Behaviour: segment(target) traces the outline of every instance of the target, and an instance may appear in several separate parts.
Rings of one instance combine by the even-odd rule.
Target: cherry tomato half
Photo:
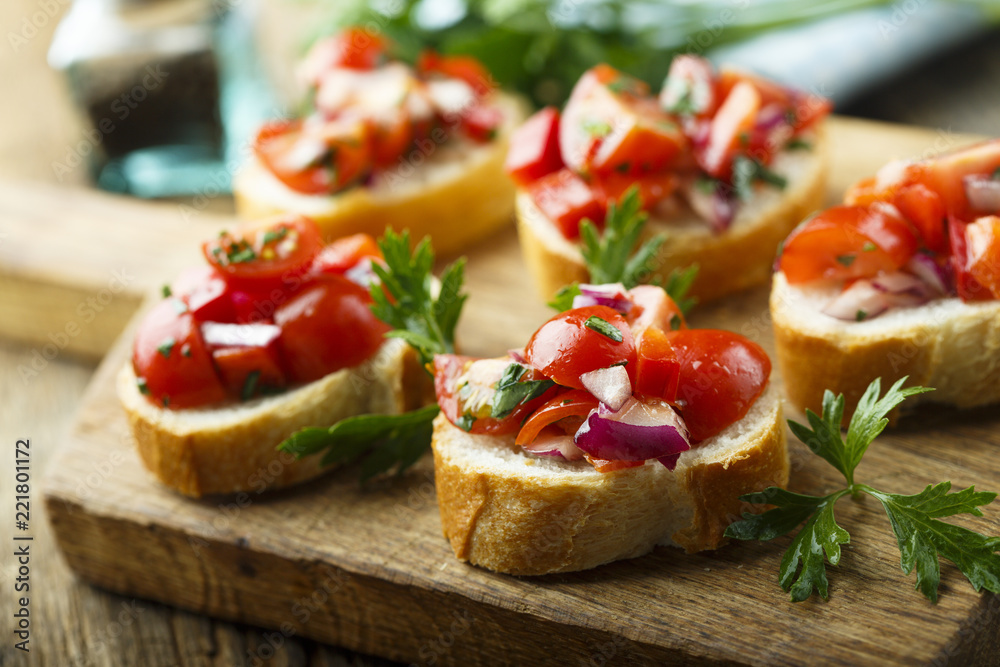
[[[688,427],[692,440],[699,441],[717,434],[746,415],[751,406],[764,391],[771,373],[771,362],[764,350],[757,344],[738,334],[728,331],[704,329],[691,329],[668,333],[667,337],[680,364],[678,394],[682,415]]]
[[[881,271],[894,271],[902,267],[918,250],[919,244],[915,231],[892,207],[877,202],[869,206],[835,206],[819,214],[795,230],[784,242],[778,265],[792,285],[824,279],[835,280],[870,277]]]
[[[322,248],[322,239],[319,229],[313,221],[301,216],[288,216],[266,225],[247,228],[243,235],[224,232],[218,237],[203,244],[202,248],[205,258],[225,279],[230,285],[256,291],[267,291],[274,287],[281,287],[284,283],[305,272]]]
[[[662,399],[671,403],[676,402],[680,375],[680,363],[666,334],[659,327],[647,327],[637,336],[637,373],[634,393],[643,396]]]
[[[959,220],[952,220],[949,227],[953,249],[952,262],[956,277],[956,285],[959,296],[966,301],[977,301],[1000,299],[1000,216],[986,216],[967,224]]]
[[[136,334],[133,350],[133,367],[140,384],[140,390],[150,398],[154,404],[173,409],[188,408],[224,401],[226,392],[213,364],[212,357],[204,343],[198,325],[182,300],[175,297],[168,297],[156,304],[144,318]]]
[[[338,239],[322,248],[313,260],[312,271],[318,273],[343,274],[356,265],[363,259],[367,258],[382,259],[382,253],[373,237],[364,233],[360,233]]]
[[[285,364],[293,383],[309,382],[341,369],[359,365],[373,355],[382,344],[384,335],[390,327],[376,318],[369,308],[371,297],[366,289],[338,275],[326,274],[319,277],[313,285],[306,287],[274,312],[274,321],[281,329],[280,346]]]
[[[634,382],[636,370],[636,351],[631,329],[623,317],[614,309],[604,306],[589,306],[574,309],[558,314],[540,327],[532,336],[525,350],[525,357],[529,364],[560,385],[580,389],[584,388],[580,378],[582,374],[624,362],[630,378]],[[601,332],[609,326],[617,329],[620,339],[611,332]]]
[[[599,401],[585,389],[574,389],[558,394],[536,409],[524,423],[519,432],[515,443],[521,446],[531,444],[544,428],[568,417],[585,418],[590,412],[598,407]]]

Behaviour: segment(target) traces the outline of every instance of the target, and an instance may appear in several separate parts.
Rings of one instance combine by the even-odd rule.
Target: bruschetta
[[[299,75],[310,92],[311,105],[305,117],[268,123],[260,129],[253,142],[251,156],[235,177],[233,187],[238,215],[254,220],[282,213],[304,214],[316,221],[327,240],[360,233],[378,236],[387,228],[410,230],[417,239],[430,235],[439,254],[451,254],[509,223],[513,210],[514,187],[502,174],[509,134],[525,115],[523,102],[500,91],[487,70],[475,58],[424,53],[414,66],[388,57],[392,46],[380,35],[358,27],[318,42],[302,64]]]
[[[701,269],[690,294],[703,302],[768,280],[777,244],[806,215],[822,205],[827,173],[827,138],[823,121],[832,106],[823,98],[785,88],[756,76],[727,69],[716,73],[708,62],[693,55],[676,56],[659,97],[653,96],[645,84],[604,64],[586,72],[576,85],[563,111],[548,107],[535,114],[513,134],[505,168],[518,186],[516,210],[524,258],[544,300],[565,284],[589,280],[579,243],[581,221],[588,219],[600,225],[610,201],[617,201],[627,188],[637,186],[650,219],[646,235],[667,234],[654,263],[657,274],[698,263]]]

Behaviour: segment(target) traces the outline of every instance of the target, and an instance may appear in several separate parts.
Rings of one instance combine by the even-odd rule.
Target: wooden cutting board
[[[129,332],[125,332],[97,372],[73,429],[43,481],[48,513],[66,560],[85,580],[123,594],[154,599],[205,614],[273,629],[272,645],[296,634],[401,661],[450,665],[563,663],[584,665],[705,662],[727,664],[994,664],[1000,645],[1000,597],[976,594],[953,565],[943,564],[940,603],[930,605],[900,571],[898,553],[884,515],[874,499],[841,500],[837,517],[853,536],[839,567],[830,569],[831,600],[790,604],[777,583],[777,570],[787,539],[768,544],[733,544],[712,553],[692,556],[664,547],[644,557],[580,573],[531,578],[497,575],[456,561],[441,533],[428,456],[405,475],[360,488],[356,469],[341,470],[299,488],[276,493],[192,501],[159,486],[140,465],[114,395],[113,376],[128,357]],[[1000,414],[990,408],[961,413],[940,409],[923,410],[877,442],[857,472],[860,480],[898,492],[917,492],[927,484],[948,479],[958,486],[1000,491]],[[470,250],[468,288],[471,295],[459,334],[469,354],[494,355],[522,343],[549,313],[535,298],[521,263],[514,231],[507,231]],[[949,147],[935,133],[842,120],[834,124],[833,198],[856,176],[873,172],[885,160]],[[773,350],[764,288],[698,310],[691,323],[735,329]],[[832,471],[792,438],[792,490],[819,493],[839,483]],[[1000,534],[999,504],[973,523],[978,530]]]

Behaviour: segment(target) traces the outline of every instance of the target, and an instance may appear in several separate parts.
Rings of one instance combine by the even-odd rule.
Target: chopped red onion
[[[521,446],[525,451],[538,456],[545,456],[560,457],[569,461],[582,460],[584,453],[574,442],[574,437],[570,435],[547,433],[543,431],[531,444]]]
[[[858,280],[830,302],[822,311],[826,315],[845,321],[860,321],[870,319],[884,312],[889,306],[889,300],[886,293],[875,288],[869,280]]]
[[[522,348],[520,349],[512,349],[508,350],[507,354],[511,359],[511,360],[520,364],[526,364],[528,363],[524,354],[524,349]]]
[[[971,175],[963,177],[963,183],[970,207],[978,212],[995,214],[1000,213],[1000,180],[987,175]]]
[[[690,449],[688,430],[681,417],[668,403],[661,401],[641,401],[633,397],[629,399],[617,413],[602,405],[592,412],[577,432],[574,439],[579,448],[593,457],[608,460],[639,461],[669,457]],[[672,469],[669,459],[663,464]]]
[[[725,192],[718,185],[708,192],[698,183],[691,183],[684,187],[684,193],[688,203],[693,211],[710,225],[717,234],[728,228],[735,216],[735,206],[733,200],[726,196]]]
[[[916,276],[911,274],[897,271],[898,272],[886,273],[880,274],[871,280],[872,286],[879,291],[891,294],[911,294],[917,296],[929,296],[929,287]]]
[[[758,113],[754,129],[761,131],[768,132],[783,124],[787,124],[787,119],[784,105],[775,103],[766,106]]]
[[[609,307],[624,315],[628,314],[633,305],[626,294],[626,289],[622,283],[611,283],[601,285],[583,284],[579,286],[580,294],[574,297],[572,308],[600,305]]]
[[[918,277],[934,292],[940,295],[950,294],[952,281],[947,268],[938,264],[931,256],[919,252],[906,264],[906,269]]]
[[[615,411],[619,410],[632,395],[632,388],[630,379],[624,366],[618,365],[583,373],[580,377],[581,382],[588,391],[602,403]]]

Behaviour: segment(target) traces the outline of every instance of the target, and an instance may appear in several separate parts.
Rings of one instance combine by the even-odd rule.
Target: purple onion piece
[[[520,349],[512,349],[508,350],[507,354],[510,358],[513,361],[520,364],[526,364],[528,363],[524,354],[524,349],[522,348]]]
[[[715,233],[720,233],[726,230],[731,224],[736,214],[735,202],[726,194],[721,185],[714,188],[712,192],[704,192],[698,184],[692,184],[686,188],[686,197],[689,205],[695,213],[709,224]]]
[[[570,461],[581,460],[584,454],[574,442],[573,436],[567,435],[555,435],[541,434],[531,443],[522,447],[525,451],[534,455],[556,457]]]
[[[908,273],[900,272],[893,272],[880,274],[871,280],[873,288],[884,293],[893,294],[911,294],[916,296],[929,297],[930,292],[928,286],[916,276]]]
[[[607,368],[599,369],[585,373],[580,376],[580,381],[589,392],[603,404],[607,406],[612,410],[619,410],[632,395],[631,381],[624,366],[619,365]]]
[[[602,285],[580,284],[580,294],[575,297],[572,304],[573,308],[598,305],[607,306],[624,315],[628,314],[634,305],[628,297],[624,285],[620,283],[611,283]]]
[[[834,318],[846,321],[859,321],[871,319],[885,311],[889,306],[889,301],[885,293],[878,290],[868,280],[858,280],[829,303],[821,312]]]
[[[906,269],[921,279],[934,292],[940,295],[946,295],[952,293],[952,282],[947,266],[938,265],[932,257],[923,253],[918,253],[906,264]]]
[[[677,463],[680,456],[680,453],[659,457],[657,460],[669,470],[672,471],[675,469]]]
[[[594,457],[607,460],[640,461],[674,455],[690,449],[689,438],[687,428],[679,414],[666,402],[645,402],[631,397],[619,411],[614,412],[604,406],[592,411],[575,436],[575,443],[580,449]]]

